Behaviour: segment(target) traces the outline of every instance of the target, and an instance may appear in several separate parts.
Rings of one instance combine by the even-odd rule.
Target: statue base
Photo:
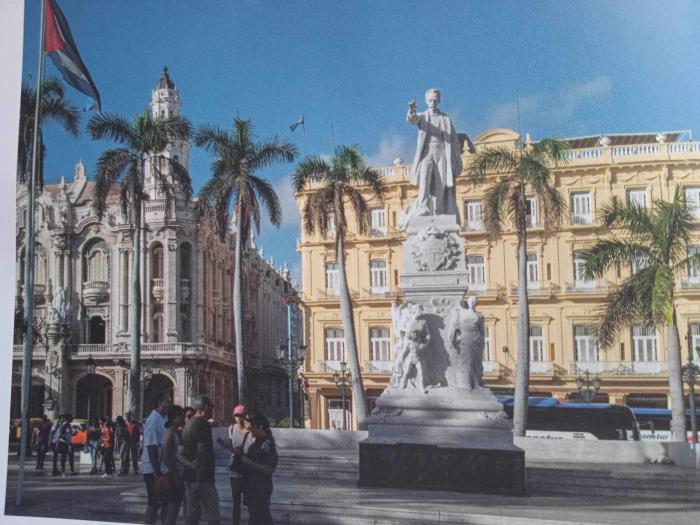
[[[502,449],[451,447],[436,445],[408,443],[386,443],[374,442],[369,438],[359,444],[359,487],[383,487],[493,494],[517,496],[527,495],[526,475],[524,451],[517,449]],[[431,424],[428,419],[424,424],[428,428]],[[439,431],[434,429],[435,434],[439,439]]]

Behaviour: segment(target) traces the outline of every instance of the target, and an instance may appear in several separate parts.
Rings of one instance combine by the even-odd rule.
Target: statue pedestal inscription
[[[412,217],[406,225],[407,239],[404,245],[404,271],[401,281],[405,302],[392,308],[394,334],[399,338],[395,346],[395,359],[390,385],[378,399],[368,422],[369,437],[360,444],[360,486],[411,488],[520,495],[526,494],[525,452],[513,445],[512,425],[494,395],[483,384],[484,318],[476,309],[477,301],[473,296],[465,303],[463,299],[468,286],[463,243],[455,216],[448,215],[428,215]]]

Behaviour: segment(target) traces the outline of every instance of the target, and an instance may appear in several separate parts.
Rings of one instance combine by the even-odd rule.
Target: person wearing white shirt
[[[157,479],[167,474],[167,468],[162,462],[162,445],[166,432],[166,415],[170,406],[169,395],[165,393],[154,398],[153,409],[144,424],[142,464],[141,469],[146,486],[148,500],[145,517],[145,524],[156,524],[159,509],[164,503],[155,495]]]

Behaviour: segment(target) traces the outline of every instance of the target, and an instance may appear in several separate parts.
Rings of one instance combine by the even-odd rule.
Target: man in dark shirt
[[[45,457],[49,447],[49,441],[52,425],[45,413],[37,427],[38,432],[37,437],[37,458],[36,469],[43,469]]]
[[[186,495],[186,506],[187,510],[186,523],[190,525],[197,525],[202,518],[210,525],[218,525],[220,520],[218,493],[215,484],[215,457],[211,426],[207,421],[213,417],[213,402],[206,396],[198,396],[194,402],[195,414],[186,425],[183,432],[184,456],[194,464],[194,469],[185,469],[184,476]]]

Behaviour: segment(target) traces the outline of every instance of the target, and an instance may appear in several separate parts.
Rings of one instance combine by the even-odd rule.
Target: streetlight
[[[339,387],[341,392],[343,413],[342,418],[342,430],[347,430],[346,425],[346,400],[347,390],[351,383],[351,372],[346,368],[348,364],[344,361],[340,361],[340,370],[335,372],[333,376],[335,384]]]
[[[293,385],[293,381],[296,380],[298,370],[303,364],[306,345],[302,345],[298,347],[298,355],[292,355],[287,358],[287,346],[284,344],[279,344],[279,361],[282,367],[286,369],[288,375],[289,397],[289,428],[293,428],[294,424],[294,408]]]
[[[695,407],[695,384],[700,373],[700,367],[693,363],[692,346],[692,342],[689,342],[688,351],[687,364],[682,366],[682,370],[683,380],[689,385],[689,401],[690,417],[692,440],[695,447],[698,442],[698,434]],[[696,351],[700,353],[700,347],[696,347]]]
[[[90,354],[86,363],[89,382],[88,408],[87,413],[87,418],[89,423],[92,420],[91,415],[91,407],[94,387],[93,389],[93,385],[94,377],[96,370],[96,364],[94,360]]]
[[[579,375],[576,379],[576,385],[582,400],[587,403],[591,403],[601,388],[602,382],[598,374],[594,375],[592,382],[591,380],[589,371],[585,371],[585,379]]]
[[[145,391],[152,378],[153,374],[153,370],[148,364],[144,363],[141,369],[141,379],[142,385],[140,391],[140,405],[138,410],[140,418],[144,419],[145,414],[143,408]]]

